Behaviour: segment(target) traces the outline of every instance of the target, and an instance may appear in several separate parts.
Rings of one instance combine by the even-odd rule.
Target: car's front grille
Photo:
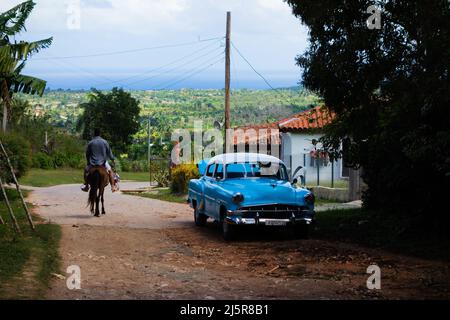
[[[265,218],[272,219],[270,218],[279,219],[288,219],[292,217],[292,214],[300,213],[304,210],[308,210],[307,207],[292,205],[273,204],[271,205],[267,205],[251,206],[243,207],[239,208],[238,212],[241,213],[243,218],[253,218],[257,216],[261,218]]]

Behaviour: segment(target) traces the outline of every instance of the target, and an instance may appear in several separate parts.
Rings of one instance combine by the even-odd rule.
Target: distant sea
[[[103,79],[97,80],[90,77],[55,77],[42,75],[41,77],[47,81],[47,88],[54,90],[58,89],[87,90],[94,88],[106,90],[116,87],[121,87],[130,90],[147,90],[170,89],[180,89],[184,88],[197,89],[224,89],[224,79],[219,79],[215,77],[214,79],[192,79],[178,83],[171,82],[171,78],[163,79],[160,78],[158,82],[146,81],[141,81],[137,83],[127,82],[123,83],[117,79],[113,78],[107,80]],[[232,89],[271,89],[263,80],[259,79],[241,79],[231,82]],[[270,84],[276,88],[297,87],[299,80],[291,78],[271,80]]]

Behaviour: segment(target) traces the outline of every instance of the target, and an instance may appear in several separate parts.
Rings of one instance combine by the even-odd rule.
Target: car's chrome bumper
[[[232,211],[227,211],[226,221],[231,224],[240,225],[254,225],[277,226],[285,226],[301,224],[312,224],[314,221],[314,217],[315,213],[314,210],[306,210],[299,212],[292,212],[288,214],[284,213],[284,217],[280,218],[272,217],[264,217],[264,214],[260,214],[256,213],[251,217],[244,217],[240,214]]]

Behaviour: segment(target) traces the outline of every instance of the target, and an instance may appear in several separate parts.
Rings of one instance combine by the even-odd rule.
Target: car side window
[[[223,179],[224,174],[223,171],[223,166],[222,164],[218,164],[216,167],[216,171],[215,172],[214,177],[219,179]]]
[[[206,172],[206,176],[211,177],[212,177],[214,172],[215,166],[215,164],[210,164],[212,165],[209,165]]]

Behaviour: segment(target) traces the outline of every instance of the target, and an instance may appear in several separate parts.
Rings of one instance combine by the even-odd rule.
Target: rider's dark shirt
[[[107,160],[114,160],[115,158],[112,153],[109,145],[107,141],[98,136],[97,136],[88,144],[86,152],[86,158],[89,165],[96,166],[104,165]]]

